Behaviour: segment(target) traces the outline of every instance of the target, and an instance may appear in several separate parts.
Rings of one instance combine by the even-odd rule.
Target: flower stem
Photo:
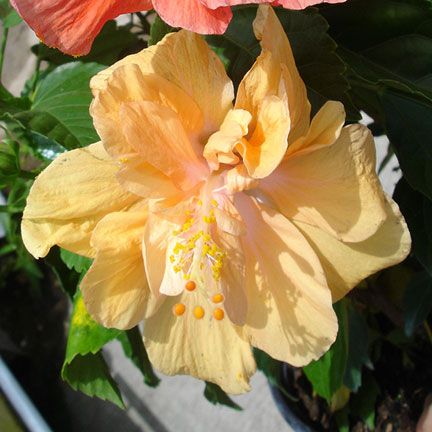
[[[7,42],[7,40],[9,29],[7,28],[3,28],[2,37],[1,36],[0,55],[0,83],[1,81],[2,74],[3,68],[5,51]]]

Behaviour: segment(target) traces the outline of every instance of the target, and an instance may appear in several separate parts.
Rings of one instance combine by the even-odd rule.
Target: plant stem
[[[2,74],[3,68],[5,51],[7,42],[7,40],[9,29],[7,28],[3,28],[2,36],[1,40],[0,51],[0,83],[1,81]]]

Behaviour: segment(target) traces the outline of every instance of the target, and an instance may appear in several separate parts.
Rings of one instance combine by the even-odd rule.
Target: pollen
[[[172,310],[174,315],[179,316],[183,315],[186,309],[186,306],[182,303],[178,303],[174,305]]]
[[[212,302],[218,304],[216,303],[220,303],[223,302],[224,298],[223,294],[219,293],[215,294],[212,298]]]
[[[196,306],[193,311],[193,313],[196,319],[202,319],[204,317],[205,313],[204,309],[200,306]]]
[[[216,308],[213,312],[213,317],[217,320],[219,321],[223,319],[225,314],[222,308]]]
[[[194,291],[196,288],[196,283],[193,281],[189,280],[185,285],[185,289],[189,291]]]

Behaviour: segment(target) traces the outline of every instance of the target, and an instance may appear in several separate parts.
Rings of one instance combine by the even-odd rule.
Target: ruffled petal
[[[52,246],[56,244],[75,253],[87,256],[94,256],[94,251],[90,245],[90,236],[95,226],[106,214],[127,208],[140,198],[131,194],[122,189],[115,178],[119,167],[106,153],[101,143],[97,143],[84,148],[70,151],[59,156],[37,177],[30,191],[22,222],[22,236],[24,243],[31,254],[37,258],[44,257]]]
[[[241,109],[235,109],[229,111],[218,131],[211,135],[206,145],[205,145],[203,154],[212,170],[218,170],[221,163],[224,164],[236,164],[240,161],[238,157],[234,152],[236,147],[242,140],[244,136],[248,134],[248,126],[252,117],[249,112]]]
[[[234,91],[232,83],[228,77],[221,61],[200,36],[186,31],[180,31],[168,35],[160,42],[134,55],[128,56],[109,68],[101,72],[91,80],[91,87],[96,97],[98,92],[106,88],[109,82],[108,78],[121,66],[134,64],[138,66],[143,75],[153,74],[166,80],[184,91],[200,109],[204,119],[204,123],[199,140],[203,145],[211,134],[217,130],[228,112],[232,107],[232,101],[234,97]]]
[[[196,155],[179,118],[173,110],[153,102],[141,101],[121,104],[120,113],[120,121],[125,138],[128,143],[139,155],[145,161],[149,163],[171,179],[176,186],[184,190],[188,190],[207,177],[208,169],[204,160]]]
[[[389,198],[386,205],[387,219],[374,235],[363,241],[356,243],[345,243],[338,240],[324,231],[318,228],[305,223],[295,222],[295,224],[308,240],[318,256],[325,271],[329,286],[332,292],[333,302],[337,301],[345,295],[360,282],[370,275],[384,268],[395,265],[404,260],[411,250],[411,238],[406,224],[395,202]]]
[[[134,154],[136,150],[125,138],[120,117],[121,106],[126,103],[147,101],[160,105],[173,111],[177,116],[188,136],[192,141],[199,134],[203,126],[203,116],[201,110],[190,96],[180,88],[162,77],[155,74],[144,74],[137,65],[129,63],[115,69],[107,80],[103,91],[96,93],[90,109],[96,129],[104,144],[107,151],[115,157],[129,157]]]
[[[30,25],[40,39],[48,46],[57,48],[70,55],[83,55],[89,52],[94,39],[107,21],[113,19],[122,14],[130,13],[152,9],[152,0],[37,0],[13,0],[12,4],[25,21]]]
[[[229,7],[221,7],[214,10],[208,8],[199,0],[183,0],[180,8],[177,0],[153,0],[153,4],[155,9],[165,22],[174,27],[180,27],[201,34],[223,34],[225,31],[232,17],[232,13]]]
[[[299,156],[294,155],[285,160],[273,174],[260,182],[260,187],[271,199],[279,210],[288,218],[313,225],[344,241],[357,242],[364,240],[374,234],[386,219],[386,200],[380,183],[375,171],[375,148],[372,135],[366,127],[359,125],[351,125],[342,129],[339,139],[333,144]]]
[[[245,337],[241,328],[234,326],[227,317],[220,320],[215,319],[212,314],[215,307],[203,296],[198,291],[190,292],[185,291],[180,296],[167,298],[157,313],[144,322],[144,341],[150,360],[156,368],[167,375],[186,374],[194,376],[202,380],[213,382],[217,384],[225,391],[229,393],[244,393],[250,389],[249,378],[255,371],[256,367],[249,343]],[[185,311],[183,315],[177,317],[173,312],[173,306],[179,303],[185,304]],[[196,306],[202,306],[205,315],[200,319],[195,318],[193,311]]]
[[[247,227],[247,235],[242,243],[246,258],[246,275],[248,306],[248,316],[245,329],[253,345],[263,350],[276,359],[287,362],[295,366],[302,366],[321,356],[335,340],[338,327],[337,318],[332,308],[331,293],[327,285],[323,270],[316,254],[296,227],[280,214],[257,203],[254,199],[238,193],[235,203]]]
[[[289,138],[289,143],[293,142],[300,137],[306,135],[309,127],[310,117],[310,104],[307,98],[307,94],[306,87],[298,72],[293,55],[290,44],[282,26],[272,8],[267,5],[260,5],[258,9],[257,16],[253,24],[255,35],[260,41],[263,53],[267,52],[271,53],[271,61],[281,69],[278,72],[279,79],[272,78],[271,82],[277,82],[282,79],[288,99],[289,114],[291,123]],[[271,69],[275,70],[274,65]]]
[[[252,134],[247,140],[243,140],[238,144],[237,148],[243,159],[243,162],[250,176],[259,179],[266,177],[274,171],[283,158],[287,148],[290,123],[286,102],[282,99],[276,96],[266,96],[262,102],[258,111],[256,126]]]

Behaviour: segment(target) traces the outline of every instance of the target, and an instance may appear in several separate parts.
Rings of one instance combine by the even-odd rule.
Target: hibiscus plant
[[[429,325],[432,306],[432,228],[432,132],[432,35],[428,24],[432,18],[431,0],[276,0],[184,0],[112,0],[0,0],[3,38],[0,49],[0,73],[9,60],[4,55],[9,33],[24,20],[41,40],[30,49],[36,66],[18,96],[0,81],[0,124],[3,131],[0,147],[0,222],[5,232],[0,240],[1,299],[11,275],[19,274],[40,293],[44,284],[55,279],[73,305],[68,322],[68,339],[61,375],[73,388],[124,407],[121,393],[102,354],[104,345],[117,338],[149,386],[157,386],[163,375],[187,374],[203,381],[208,401],[239,408],[227,395],[245,393],[257,368],[266,374],[276,396],[316,428],[346,431],[358,424],[370,429],[385,430],[385,421],[396,411],[401,430],[414,430],[432,383],[432,332]],[[396,155],[398,180],[392,197],[384,191],[378,175]],[[377,166],[375,136],[388,136],[384,160]],[[361,120],[367,114],[372,119],[368,129]]]

